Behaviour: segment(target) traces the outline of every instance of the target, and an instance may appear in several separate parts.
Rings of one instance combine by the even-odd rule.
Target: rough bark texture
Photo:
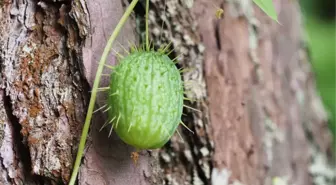
[[[307,64],[300,57],[301,44],[299,15],[295,4],[283,1],[283,6],[279,18],[282,26],[272,21],[258,10],[253,14],[252,6],[241,3],[227,3],[223,4],[225,11],[223,19],[216,21],[209,16],[200,16],[199,21],[208,25],[200,29],[206,48],[210,48],[206,54],[205,70],[209,95],[209,104],[211,123],[214,131],[213,138],[215,143],[214,166],[220,174],[230,170],[232,179],[238,180],[245,184],[271,184],[274,177],[289,178],[289,184],[298,184],[303,185],[310,184],[308,169],[309,158],[307,144],[302,127],[303,120],[300,112],[301,108],[299,96],[306,96],[305,85],[309,74],[302,72],[301,66]],[[201,11],[206,9],[208,5],[202,4],[196,12],[201,15]],[[218,35],[209,35],[208,32],[218,32]],[[223,94],[219,97],[215,95]]]
[[[142,185],[162,184],[181,185],[226,185],[231,184],[270,185],[279,180],[294,185],[331,184],[336,179],[325,155],[330,151],[330,137],[326,124],[327,118],[316,92],[303,41],[299,9],[296,3],[288,0],[276,1],[281,25],[272,21],[249,1],[221,0],[151,0],[150,23],[151,37],[155,46],[159,47],[171,41],[174,49],[170,57],[179,56],[179,66],[193,69],[183,73],[187,97],[197,101],[185,103],[202,111],[200,112],[186,110],[183,120],[195,133],[179,128],[184,141],[176,134],[162,150],[140,152],[140,158],[136,166],[130,157],[133,148],[124,144],[115,134],[108,138],[107,130],[98,131],[107,118],[100,112],[94,116],[85,155],[79,176],[79,184],[95,185],[106,184],[123,185],[127,184]],[[99,60],[107,39],[124,11],[121,0],[76,0],[70,1],[0,0],[0,62],[1,66],[0,115],[0,184],[65,184],[69,179],[88,102],[90,87],[93,81]],[[125,26],[114,49],[122,52],[120,45],[128,47],[128,42],[139,43],[135,31],[142,33],[143,9],[140,3],[133,17]],[[219,19],[215,17],[216,7],[223,7],[224,16]],[[104,105],[106,97],[100,93],[96,107]],[[108,62],[112,65],[117,62],[112,52]],[[102,80],[101,87],[109,83],[107,78]]]
[[[81,74],[81,49],[82,45],[81,38],[82,31],[75,20],[78,14],[74,13],[82,11],[81,5],[75,2],[67,2],[59,3],[29,0],[25,1],[2,2],[0,23],[5,26],[0,29],[1,37],[1,83],[9,100],[5,106],[12,109],[6,117],[15,117],[10,122],[13,127],[19,127],[21,137],[12,136],[17,144],[23,143],[27,148],[21,155],[28,157],[27,169],[34,175],[45,177],[55,182],[67,182],[71,171],[73,160],[73,154],[76,150],[79,135],[86,109],[87,90]],[[13,176],[13,185],[17,179]]]

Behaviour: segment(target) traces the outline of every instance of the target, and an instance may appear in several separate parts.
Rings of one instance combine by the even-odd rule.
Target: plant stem
[[[69,185],[73,185],[75,184],[80,165],[85,146],[87,136],[89,129],[95,102],[98,88],[101,77],[102,72],[106,62],[107,58],[112,47],[114,42],[126,21],[133,10],[138,1],[139,0],[133,0],[126,10],[116,27],[110,37],[106,45],[103,53],[101,57],[97,71],[92,90],[92,94],[90,100],[88,109],[84,125],[81,136],[78,150],[74,166]]]
[[[149,22],[148,24],[149,20],[148,21],[149,17],[149,0],[146,0],[146,50],[148,51],[150,50],[149,41],[149,32],[148,28],[149,26],[148,27]]]

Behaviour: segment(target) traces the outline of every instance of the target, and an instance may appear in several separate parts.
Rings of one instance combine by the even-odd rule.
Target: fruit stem
[[[69,185],[73,185],[75,184],[80,165],[85,146],[86,140],[88,133],[90,125],[92,115],[95,103],[98,87],[101,77],[102,72],[106,62],[107,58],[115,40],[129,16],[133,10],[138,1],[139,0],[133,0],[127,8],[113,32],[110,37],[104,49],[104,51],[101,57],[97,71],[92,90],[92,95],[91,95],[86,117],[81,136],[78,150],[73,170],[69,184]]]
[[[149,25],[148,21],[149,22],[148,18],[149,20],[149,0],[146,0],[146,21],[145,19],[146,23],[146,50],[148,51],[150,50],[149,41],[149,32],[148,28],[149,30],[148,26],[149,28],[148,23]]]

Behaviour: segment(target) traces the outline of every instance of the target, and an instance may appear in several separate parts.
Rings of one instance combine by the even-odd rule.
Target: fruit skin
[[[168,141],[175,131],[180,122],[183,108],[183,85],[179,71],[174,64],[172,60],[166,55],[160,52],[150,51],[134,51],[129,55],[122,59],[111,75],[111,80],[109,92],[108,105],[112,107],[109,111],[109,119],[115,118],[113,122],[115,131],[120,138],[128,144],[140,149],[154,149],[162,147]]]

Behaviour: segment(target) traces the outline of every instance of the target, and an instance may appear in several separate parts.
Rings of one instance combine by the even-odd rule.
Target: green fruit
[[[160,52],[148,51],[136,51],[121,60],[119,65],[117,65],[111,75],[111,81],[109,91],[108,105],[112,108],[109,111],[109,118],[113,124],[116,133],[126,143],[140,149],[153,149],[162,147],[168,141],[175,131],[180,122],[183,108],[183,85],[179,71],[176,67],[171,59],[166,55]]]

